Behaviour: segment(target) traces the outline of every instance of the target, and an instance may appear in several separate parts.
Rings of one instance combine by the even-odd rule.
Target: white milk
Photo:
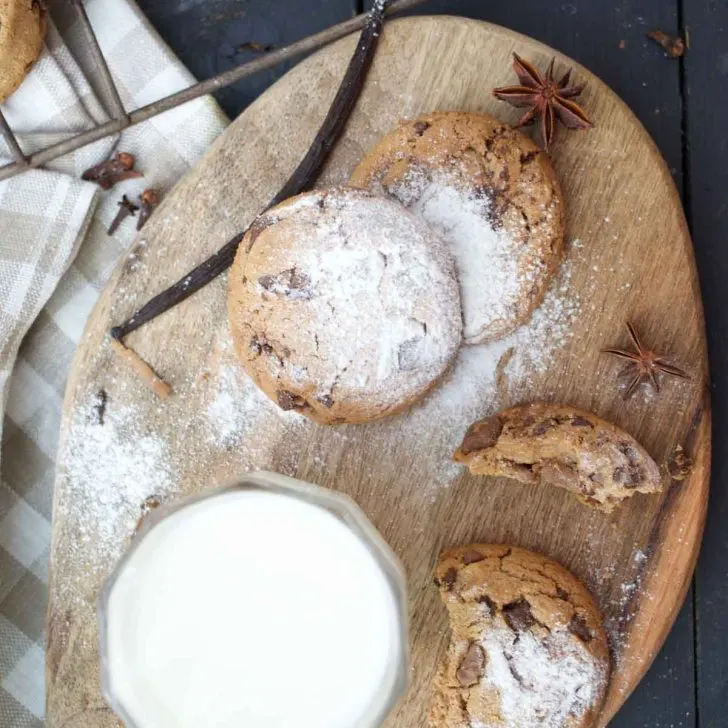
[[[232,490],[200,501],[177,511],[153,527],[127,562],[109,594],[106,624],[108,684],[111,692],[139,728],[353,728],[392,687],[402,651],[396,599],[390,586],[369,549],[344,523],[322,508],[285,494],[256,490]]]

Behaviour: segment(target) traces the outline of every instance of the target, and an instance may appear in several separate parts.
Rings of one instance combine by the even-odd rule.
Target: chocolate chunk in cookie
[[[511,629],[515,632],[525,631],[535,624],[536,622],[531,611],[531,607],[527,600],[523,599],[504,605],[502,609],[503,616],[505,621]]]
[[[496,443],[502,430],[502,423],[497,415],[492,417],[479,421],[470,426],[466,434],[460,449],[466,455],[472,452],[482,450],[490,447]]]

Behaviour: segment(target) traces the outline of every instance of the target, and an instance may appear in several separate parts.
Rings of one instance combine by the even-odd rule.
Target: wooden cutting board
[[[575,78],[588,84],[581,99],[597,127],[586,133],[559,132],[551,156],[565,192],[568,248],[562,305],[578,300],[566,327],[544,333],[555,340],[529,373],[484,395],[478,365],[456,366],[447,387],[459,392],[445,418],[430,416],[427,402],[408,414],[366,426],[323,427],[282,416],[255,396],[235,369],[226,322],[224,277],[128,338],[130,343],[175,389],[169,400],[158,401],[126,365],[110,352],[106,332],[154,294],[173,282],[243,227],[286,179],[316,132],[355,46],[355,37],[343,39],[300,64],[248,108],[166,198],[114,275],[92,314],[76,357],[67,390],[55,497],[47,671],[49,726],[117,726],[98,689],[95,601],[100,584],[129,537],[139,508],[139,483],[159,468],[161,494],[191,493],[251,468],[266,467],[353,494],[405,563],[409,580],[414,671],[411,691],[386,724],[404,728],[424,725],[430,682],[447,640],[446,618],[430,576],[439,550],[469,541],[504,542],[540,550],[563,563],[587,583],[605,613],[613,639],[615,671],[602,721],[606,725],[648,668],[672,624],[684,598],[696,560],[706,511],[710,454],[710,411],[703,315],[692,247],[677,192],[663,159],[642,126],[615,94],[585,69],[533,40],[487,23],[448,17],[421,17],[389,22],[358,107],[319,184],[343,183],[360,158],[398,119],[437,109],[484,110],[513,123],[519,112],[491,98],[491,87],[514,82],[509,59],[513,49],[544,67],[554,54],[559,68],[575,65]],[[561,491],[472,477],[447,464],[450,442],[458,443],[468,413],[482,414],[532,398],[570,402],[616,422],[639,439],[661,465],[683,444],[695,463],[687,480],[670,480],[662,497],[638,496],[611,517],[591,511]],[[627,344],[623,321],[635,320],[645,340],[691,373],[690,381],[665,380],[662,394],[623,401],[614,379],[620,365],[599,353],[603,347]],[[79,453],[116,419],[125,419],[110,436],[127,439],[124,454],[79,484]],[[106,423],[92,427],[98,391],[106,391]],[[164,459],[148,460],[150,448],[164,451]],[[103,446],[92,466],[105,465]],[[93,488],[110,477],[114,489]],[[472,389],[462,388],[458,378],[472,379]]]

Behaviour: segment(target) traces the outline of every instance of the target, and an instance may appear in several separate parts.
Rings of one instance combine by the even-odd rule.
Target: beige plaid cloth
[[[136,233],[130,220],[111,238],[104,232],[118,210],[116,203],[124,193],[134,198],[146,187],[156,187],[163,193],[199,158],[228,121],[210,98],[200,99],[156,117],[113,138],[104,139],[52,163],[47,170],[32,171],[0,184],[0,406],[1,449],[0,454],[0,728],[30,728],[44,724],[44,634],[54,461],[64,387],[73,354],[88,315],[116,263]],[[53,11],[55,25],[51,25],[43,55],[19,90],[1,107],[26,154],[106,120],[104,100],[74,9],[60,4]],[[132,110],[191,84],[194,80],[167,48],[131,0],[88,0],[86,8],[127,110]],[[134,154],[144,179],[127,181],[106,192],[80,178],[81,171],[106,158],[117,148]],[[0,157],[8,158],[8,151],[0,144]]]

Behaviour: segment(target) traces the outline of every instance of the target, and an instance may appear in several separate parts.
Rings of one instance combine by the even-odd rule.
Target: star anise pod
[[[554,136],[556,120],[569,129],[580,130],[591,128],[593,124],[581,107],[571,99],[579,95],[585,87],[585,83],[569,87],[571,69],[567,70],[557,83],[554,79],[554,67],[555,59],[552,59],[544,77],[534,65],[514,53],[513,67],[521,85],[494,88],[493,93],[497,98],[517,107],[529,108],[518,122],[518,126],[523,126],[533,123],[538,117],[544,146],[547,152]]]
[[[646,348],[642,343],[633,325],[628,320],[626,324],[632,342],[634,346],[634,351],[612,348],[606,349],[602,352],[628,361],[627,366],[620,372],[620,376],[630,375],[630,380],[623,397],[627,400],[643,382],[649,382],[656,392],[660,393],[660,386],[657,374],[661,373],[689,380],[688,374],[682,370],[667,363],[663,357]]]

